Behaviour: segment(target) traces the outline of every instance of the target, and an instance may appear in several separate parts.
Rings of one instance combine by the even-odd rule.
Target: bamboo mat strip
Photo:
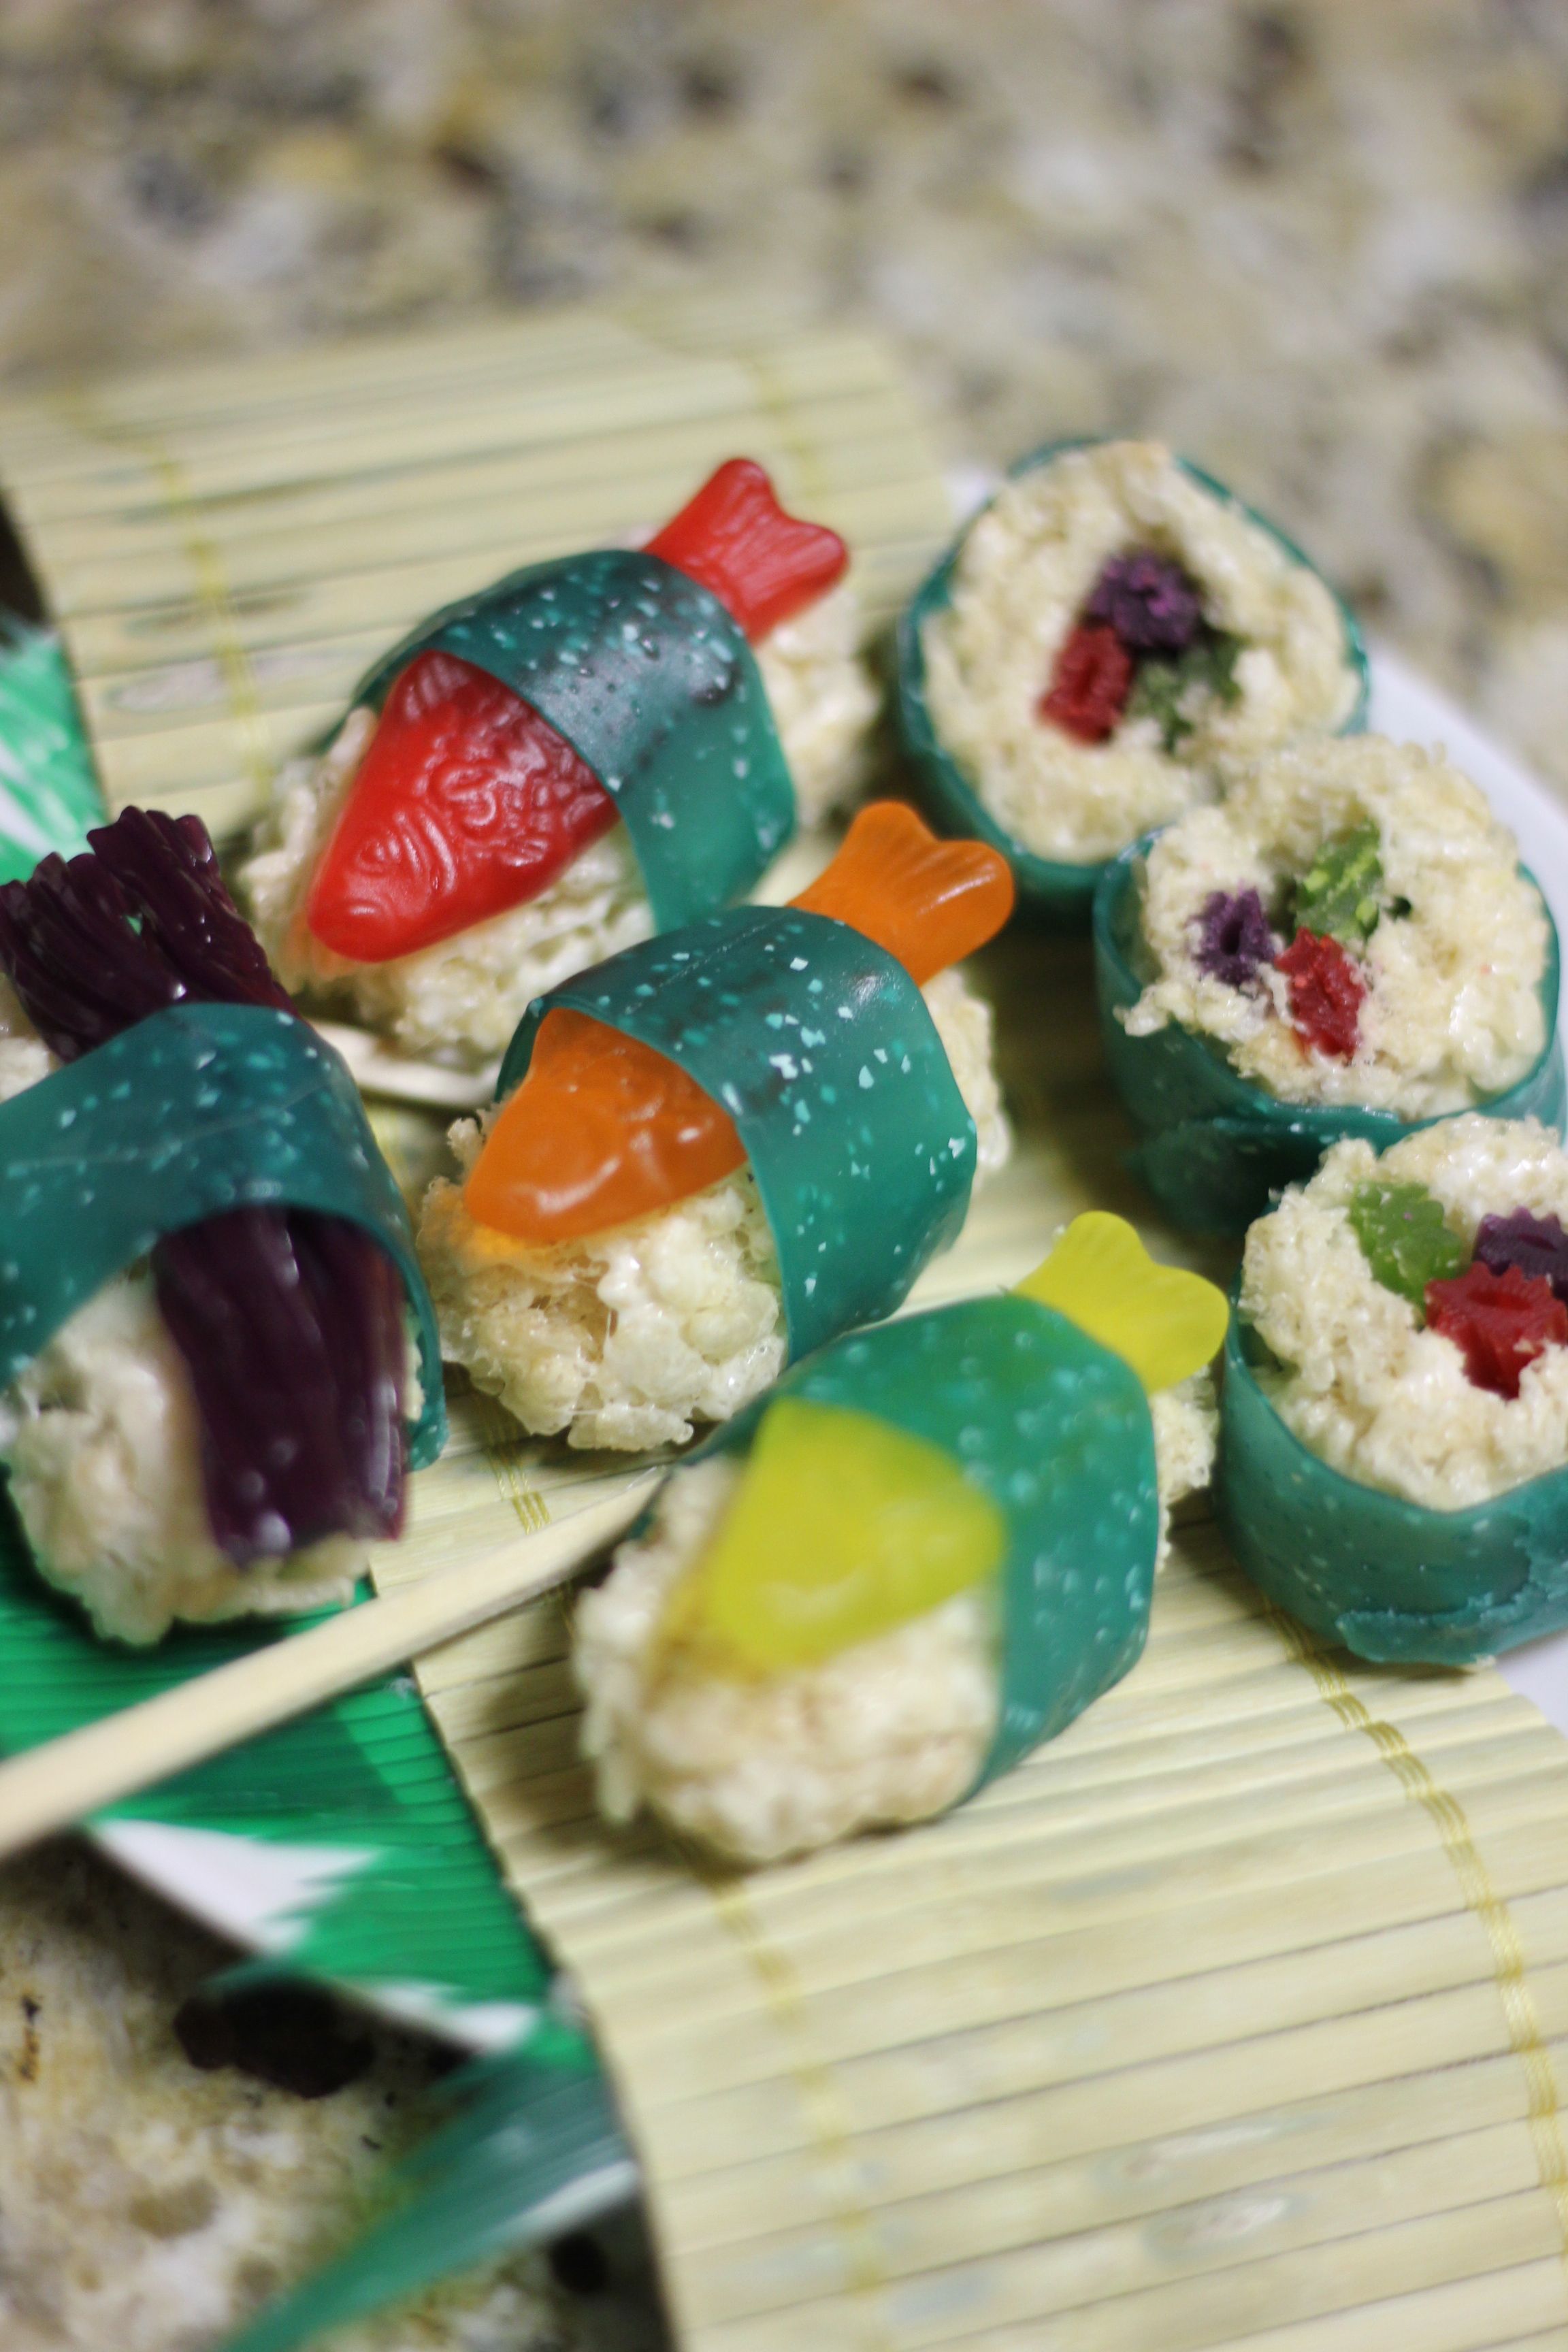
[[[754,453],[774,470],[784,494],[849,538],[868,628],[881,625],[907,593],[947,529],[947,506],[919,419],[886,350],[871,336],[838,330],[782,332],[751,307],[688,305],[620,315],[565,313],[125,379],[0,408],[0,484],[66,638],[107,797],[197,812],[219,837],[237,832],[259,808],[275,767],[325,728],[371,660],[427,611],[518,565],[653,528],[723,455]]]
[[[745,1877],[709,1870],[646,1825],[606,1829],[579,1758],[564,1601],[552,1597],[423,1658],[418,1678],[505,1870],[583,1989],[638,2144],[679,2337],[699,2352],[1140,2352],[1230,2346],[1267,2352],[1454,2352],[1568,2343],[1568,2161],[1559,2098],[1568,2063],[1568,1747],[1491,1673],[1389,1675],[1320,1654],[1237,1578],[1211,1524],[1191,1517],[1159,1582],[1149,1652],[1130,1678],[1058,1742],[943,1821]],[[718,456],[752,448],[793,498],[850,534],[871,622],[889,612],[945,530],[945,502],[916,415],[884,352],[853,332],[783,333],[760,307],[721,303],[495,322],[388,342],[155,374],[0,411],[4,482],[65,628],[110,795],[198,808],[220,834],[245,821],[277,760],[323,725],[375,651],[427,607],[516,563],[649,526]],[[1077,1209],[1109,1205],[1139,1219],[1158,1255],[1224,1276],[1226,1257],[1152,1227],[1121,1162],[1128,1139],[1105,1095],[1082,948],[1023,938],[982,960],[1020,1150],[915,1305],[1015,1282]],[[375,1563],[387,1592],[531,1539],[626,1475],[626,1465],[526,1440],[483,1398],[458,1396],[448,1453],[416,1481],[411,1534]],[[436,1114],[376,1111],[409,1181],[439,1154]]]

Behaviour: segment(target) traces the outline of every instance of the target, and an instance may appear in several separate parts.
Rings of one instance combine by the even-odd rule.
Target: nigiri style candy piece
[[[479,598],[440,615],[359,688],[355,701],[381,701],[380,718],[310,886],[305,924],[327,950],[360,963],[384,962],[416,952],[538,896],[579,853],[625,815],[656,903],[671,884],[647,828],[668,828],[682,755],[716,772],[698,796],[708,804],[721,760],[733,806],[719,844],[718,874],[658,917],[661,925],[731,897],[754,880],[794,822],[790,782],[746,644],[827,592],[847,568],[847,553],[837,535],[784,514],[763,469],[749,460],[730,460],[639,555],[609,551],[516,574]]]
[[[1117,1215],[1094,1210],[1074,1219],[1047,1258],[1016,1287],[1017,1293],[1064,1314],[1099,1344],[1123,1357],[1150,1392],[1178,1384],[1211,1360],[1224,1341],[1229,1313],[1224,1294],[1199,1275],[1152,1260],[1134,1227]]]
[[[89,835],[89,855],[44,860],[30,880],[0,887],[0,965],[43,1043],[66,1066],[0,1105],[0,1381],[16,1381],[79,1307],[149,1253],[158,1311],[188,1370],[211,1538],[235,1569],[302,1551],[331,1536],[370,1540],[397,1533],[404,1509],[407,1310],[421,1326],[424,1401],[413,1455],[427,1460],[445,1433],[434,1320],[402,1204],[344,1066],[296,1017],[228,898],[201,823],[131,810]]]
[[[1371,1181],[1358,1187],[1348,1208],[1349,1221],[1375,1279],[1420,1310],[1424,1309],[1429,1283],[1456,1276],[1467,1263],[1464,1244],[1447,1225],[1441,1204],[1422,1184]]]
[[[994,1502],[967,1478],[952,1453],[865,1412],[784,1396],[763,1413],[738,1489],[714,1539],[677,1589],[663,1622],[663,1639],[719,1671],[765,1674],[809,1665],[928,1611],[994,1573],[1007,1548],[1006,1524]]]
[[[587,1700],[584,1736],[605,1810],[619,1820],[646,1802],[679,1829],[748,1863],[801,1852],[869,1827],[940,1812],[1054,1736],[1131,1667],[1142,1647],[1168,1503],[1205,1479],[1214,1444],[1209,1411],[1196,1395],[1162,1398],[1158,1413],[1124,1353],[1190,1365],[1194,1349],[1131,1339],[1108,1349],[1028,1286],[911,1316],[840,1339],[794,1369],[671,1476],[647,1522],[619,1551],[607,1581],[580,1602],[574,1666]],[[1212,1336],[1225,1307],[1214,1293],[1205,1314]]]
[[[523,1081],[502,1105],[465,1188],[465,1203],[477,1221],[539,1246],[607,1229],[703,1189],[743,1163],[747,1153],[732,1118],[715,1098],[657,1049],[574,1012],[558,1008],[544,1015]],[[1013,889],[1005,860],[981,844],[938,842],[911,809],[889,802],[862,810],[829,868],[792,904],[853,928],[896,958],[918,984],[973,950],[1001,927],[1012,907]]]
[[[1296,740],[1354,730],[1364,723],[1369,673],[1355,622],[1296,546],[1209,475],[1155,442],[1086,437],[1054,442],[1023,457],[927,577],[900,623],[897,717],[911,764],[947,828],[990,840],[1010,857],[1026,907],[1064,925],[1086,923],[1103,864],[1214,795],[1218,781]]]

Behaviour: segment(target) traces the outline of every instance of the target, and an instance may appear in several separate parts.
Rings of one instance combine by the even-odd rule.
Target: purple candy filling
[[[1270,927],[1258,891],[1251,887],[1234,894],[1217,890],[1207,898],[1199,917],[1199,936],[1194,958],[1202,971],[1238,990],[1251,985],[1260,967],[1273,962],[1280,945]]]
[[[1084,618],[1110,625],[1126,649],[1133,655],[1178,655],[1186,650],[1198,632],[1202,617],[1198,585],[1179,563],[1147,548],[1110,559],[1103,569],[1085,609]]]
[[[1568,1304],[1568,1234],[1554,1213],[1541,1218],[1521,1208],[1506,1215],[1489,1215],[1483,1220],[1477,1234],[1474,1257],[1500,1276],[1509,1266],[1516,1266],[1528,1278],[1543,1277],[1550,1281],[1557,1297]]]
[[[400,1276],[375,1241],[355,1223],[307,1212],[253,1207],[217,1215],[162,1240],[152,1257],[160,1309],[188,1368],[198,1413],[205,1496],[215,1540],[237,1567],[340,1533],[372,1539],[396,1534],[403,1514],[404,1305]],[[27,882],[0,886],[0,962],[46,1045],[69,1061],[163,1007],[183,1001],[263,1003],[292,1010],[255,939],[231,902],[200,820],[132,810],[90,835],[91,855],[45,858]]]

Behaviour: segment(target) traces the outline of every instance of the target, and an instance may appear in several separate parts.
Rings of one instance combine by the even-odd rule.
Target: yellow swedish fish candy
[[[1017,1292],[1061,1313],[1092,1339],[1127,1361],[1148,1391],[1171,1386],[1208,1362],[1224,1340],[1228,1318],[1227,1300],[1216,1286],[1194,1273],[1160,1265],[1150,1257],[1134,1228],[1120,1216],[1093,1210],[1074,1219],[1044,1263],[1016,1286]]]
[[[672,1594],[660,1631],[663,1643],[695,1654],[715,1670],[762,1675],[808,1666],[934,1608],[993,1572],[1003,1559],[1008,1538],[1003,1515],[942,1448],[859,1411],[784,1397],[768,1408],[760,1423],[740,1485],[716,1535]]]

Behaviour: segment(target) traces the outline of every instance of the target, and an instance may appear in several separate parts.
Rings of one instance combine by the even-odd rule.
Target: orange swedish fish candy
[[[537,1246],[566,1242],[630,1221],[694,1193],[743,1165],[747,1153],[731,1119],[689,1076],[658,1050],[576,1012],[556,1008],[542,1023],[527,1074],[497,1116],[463,1193],[474,1219]],[[894,955],[920,983],[984,942],[1006,919],[1014,896],[1010,873],[999,855],[974,842],[939,842],[911,809],[885,802],[862,810],[833,862],[794,905],[847,922]]]
[[[743,1163],[746,1154],[731,1119],[678,1065],[648,1046],[578,1012],[557,1007],[541,1024],[528,1073],[502,1108],[465,1188],[465,1204],[478,1221],[533,1243],[563,1242],[607,1229],[709,1186]]]

